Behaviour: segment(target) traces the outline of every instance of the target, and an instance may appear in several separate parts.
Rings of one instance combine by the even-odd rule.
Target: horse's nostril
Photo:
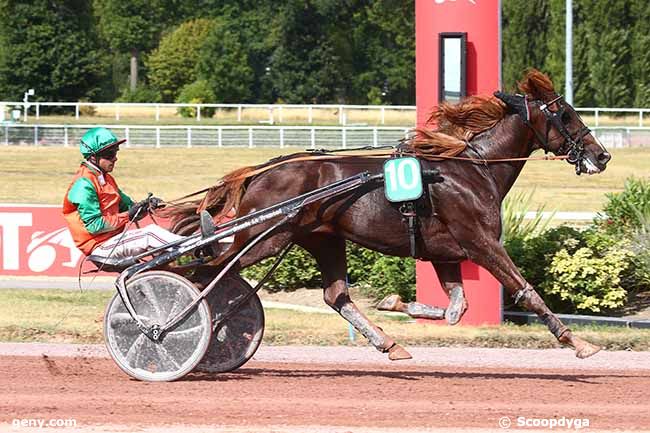
[[[604,153],[599,154],[597,158],[599,163],[603,164],[607,164],[611,159],[611,155],[607,152],[602,152]]]

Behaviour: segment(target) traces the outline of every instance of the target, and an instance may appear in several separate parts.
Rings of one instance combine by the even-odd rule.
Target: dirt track
[[[382,355],[365,348],[262,348],[258,357],[236,372],[219,375],[195,374],[175,383],[142,383],[130,379],[104,355],[101,347],[67,350],[63,346],[0,345],[0,431],[68,431],[61,428],[37,429],[12,429],[13,419],[76,419],[77,426],[69,431],[80,432],[110,431],[227,432],[395,432],[464,430],[468,427],[480,431],[499,430],[499,419],[508,415],[516,428],[518,418],[589,419],[589,430],[650,430],[650,353],[601,353],[601,361],[585,361],[578,370],[568,351],[510,351],[466,349],[423,349],[413,351],[419,360],[399,364],[385,361]],[[567,371],[557,367],[563,364],[569,365]],[[287,362],[293,355],[299,362]],[[574,430],[556,427],[553,431]]]

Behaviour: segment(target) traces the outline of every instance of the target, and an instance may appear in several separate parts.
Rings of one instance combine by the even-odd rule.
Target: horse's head
[[[586,173],[591,174],[602,172],[605,168],[611,156],[592,134],[573,107],[555,92],[551,81],[545,74],[533,69],[526,74],[523,81],[519,83],[519,89],[525,95],[506,95],[499,92],[494,94],[519,115],[533,133],[534,148],[540,148],[547,152],[551,152],[557,155],[567,155],[567,161],[575,166],[576,174]]]

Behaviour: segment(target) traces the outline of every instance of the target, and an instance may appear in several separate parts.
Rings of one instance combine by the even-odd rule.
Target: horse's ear
[[[494,92],[494,96],[502,101],[507,105],[508,111],[512,113],[517,114],[521,117],[524,122],[529,122],[530,118],[530,115],[526,98],[526,96],[516,94],[514,95],[507,94],[500,91]]]
[[[518,87],[521,92],[529,95],[534,99],[542,100],[542,101],[546,100],[549,94],[555,93],[553,84],[549,77],[545,74],[536,69],[530,68],[526,73],[522,81],[518,83]]]

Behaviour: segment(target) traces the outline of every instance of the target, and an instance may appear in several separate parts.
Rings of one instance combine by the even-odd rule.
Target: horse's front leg
[[[307,239],[296,242],[301,246],[309,251],[315,258],[322,275],[325,302],[336,311],[370,342],[375,348],[384,353],[388,352],[390,360],[411,359],[411,355],[364,315],[350,298],[346,281],[347,266],[345,248],[345,240],[329,236],[325,236],[311,233]]]
[[[497,241],[485,238],[466,246],[471,260],[488,270],[496,278],[500,281],[509,294],[513,297],[516,304],[535,313],[557,339],[561,343],[574,348],[577,358],[588,358],[602,349],[574,335],[546,305],[540,296],[522,276],[508,255],[504,247]],[[474,247],[481,244],[481,248]]]

